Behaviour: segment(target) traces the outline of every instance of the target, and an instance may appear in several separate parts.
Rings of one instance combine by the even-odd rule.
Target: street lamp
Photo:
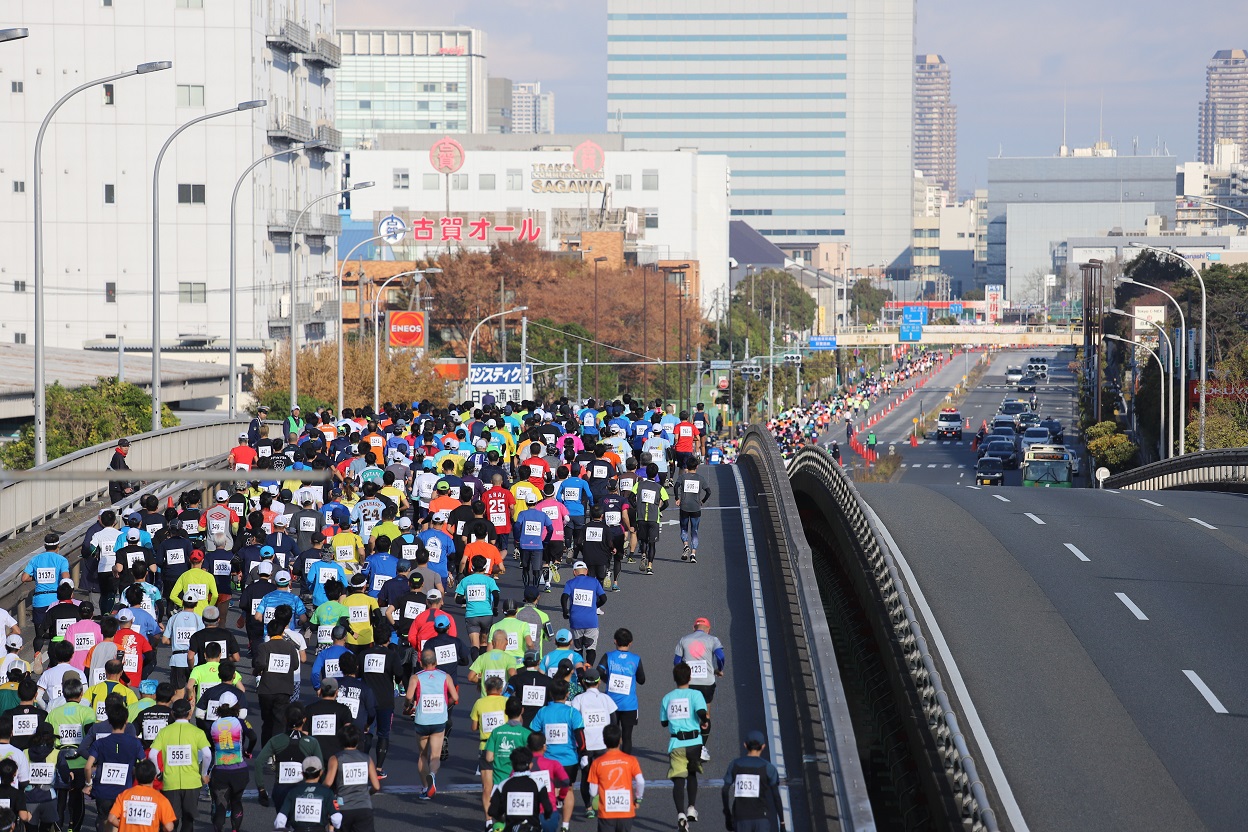
[[[471,377],[473,353],[473,341],[477,332],[483,324],[490,320],[511,314],[528,311],[528,306],[520,306],[512,309],[493,314],[481,319],[471,332],[467,344],[467,370],[466,385],[468,389],[468,398],[471,399]],[[521,369],[521,382],[522,388],[525,381],[523,363]]]
[[[1167,382],[1164,367],[1160,380],[1163,403],[1163,410],[1170,416],[1165,420],[1168,427],[1168,449],[1163,458],[1173,455],[1174,442],[1173,417],[1174,408],[1173,403],[1174,394],[1173,387],[1173,378],[1174,372],[1172,364],[1170,370],[1171,382]],[[1163,326],[1151,320],[1127,312],[1116,307],[1109,310],[1113,314],[1147,323],[1156,328],[1161,336],[1166,341],[1168,354],[1173,362],[1173,344]],[[1169,408],[1165,404],[1165,398],[1168,387],[1169,391],[1170,401]],[[1159,439],[1163,426],[1159,423]]]
[[[163,144],[156,158],[153,175],[152,210],[152,233],[153,245],[152,268],[152,361],[151,365],[152,379],[152,431],[161,429],[161,370],[160,366],[161,302],[160,242],[159,185],[160,171],[164,156],[175,139],[189,127],[214,118],[267,106],[267,100],[250,100],[238,104],[234,107],[195,118],[178,127]]]
[[[26,28],[9,28],[7,29],[0,29],[0,43],[22,39],[28,37],[30,31]]]
[[[374,403],[373,407],[375,415],[380,413],[379,387],[379,307],[380,299],[391,282],[402,277],[414,276],[414,283],[418,286],[424,274],[423,270],[412,270],[396,274],[385,280],[374,297],[373,302],[374,356]]]
[[[594,353],[595,367],[595,398],[600,400],[599,370],[599,344],[601,337],[599,322],[599,264],[608,260],[605,256],[594,257],[594,325],[595,349]]]
[[[1115,334],[1105,332],[1104,339],[1131,345],[1146,350],[1157,362],[1163,379],[1164,379],[1165,369],[1164,365],[1157,353],[1145,344],[1131,340],[1122,338]],[[1160,414],[1160,418],[1164,419],[1165,403],[1164,397],[1161,397]],[[1160,421],[1159,423],[1159,434],[1160,432]]]
[[[63,104],[76,94],[88,88],[135,75],[145,74],[170,68],[173,64],[168,61],[142,63],[132,70],[87,82],[69,91],[56,102],[44,118],[37,135],[34,152],[33,189],[34,219],[34,292],[35,383],[34,404],[35,426],[35,465],[46,463],[46,401],[44,311],[42,192],[41,179],[41,154],[44,135],[53,117]],[[13,40],[26,36],[26,29],[9,29],[2,33],[14,33],[3,40]]]
[[[1150,285],[1126,276],[1121,276],[1117,279],[1120,283],[1136,285],[1164,295],[1175,307],[1179,315],[1181,336],[1178,347],[1179,364],[1182,371],[1182,380],[1178,387],[1179,434],[1178,455],[1186,454],[1185,438],[1187,390],[1186,385],[1187,370],[1186,349],[1186,327],[1185,318],[1182,308],[1173,295],[1158,287]]]
[[[1248,213],[1239,209],[1233,208],[1203,197],[1187,195],[1184,195],[1182,198],[1196,201],[1214,208],[1237,214],[1248,219]]]
[[[343,299],[344,291],[343,286],[345,267],[357,250],[368,244],[388,238],[386,234],[379,234],[361,241],[350,250],[346,258],[339,261],[338,274],[338,293],[339,301],[337,349],[338,367],[337,381],[338,385],[338,412],[340,419],[344,406],[344,350]],[[362,311],[363,305],[359,292],[362,287],[362,281],[357,280],[357,339],[362,332]],[[361,183],[370,186],[374,183]]]
[[[1152,251],[1157,254],[1175,258],[1187,268],[1198,280],[1201,290],[1201,334],[1199,379],[1200,383],[1199,408],[1199,427],[1198,450],[1206,450],[1206,398],[1207,376],[1207,291],[1200,271],[1185,259],[1172,251],[1134,242],[1129,245]],[[1183,336],[1186,338],[1186,329]]]
[[[229,331],[229,364],[230,372],[228,406],[229,418],[234,419],[237,414],[237,275],[236,252],[236,212],[238,195],[245,180],[252,170],[271,159],[292,154],[304,150],[310,150],[324,146],[325,142],[317,140],[296,144],[288,149],[276,152],[260,158],[247,167],[238,178],[232,194],[230,214],[229,287],[230,316]]]
[[[289,312],[290,334],[290,396],[292,409],[298,404],[297,395],[298,391],[297,372],[298,337],[296,307],[297,275],[295,236],[306,212],[320,202],[350,192],[365,189],[374,186],[372,180],[355,184],[349,187],[324,194],[313,199],[301,210],[291,230],[290,257],[290,280],[289,284],[290,306]],[[341,306],[338,317],[341,319]],[[341,329],[341,320],[338,327]]]

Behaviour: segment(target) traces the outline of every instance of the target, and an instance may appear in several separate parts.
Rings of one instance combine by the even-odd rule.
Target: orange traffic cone
[[[918,443],[916,435],[912,434],[910,437],[910,443],[911,447],[917,447]]]

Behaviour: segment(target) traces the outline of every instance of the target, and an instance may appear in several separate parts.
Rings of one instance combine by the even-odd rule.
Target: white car
[[[1015,384],[1023,378],[1023,370],[1019,367],[1008,367],[1005,376],[1006,380],[1008,384]]]
[[[1080,459],[1078,451],[1073,447],[1067,445],[1062,447],[1070,454],[1073,475],[1077,476],[1080,471]]]
[[[1048,444],[1051,440],[1050,434],[1048,428],[1040,427],[1031,427],[1026,429],[1022,436],[1021,441],[1022,449],[1024,452],[1033,445],[1041,445]]]

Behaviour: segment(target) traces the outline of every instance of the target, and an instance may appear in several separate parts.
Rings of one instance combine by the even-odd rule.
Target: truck
[[[936,431],[937,439],[950,439],[963,440],[963,422],[959,411],[954,408],[945,408],[939,412],[936,424]]]

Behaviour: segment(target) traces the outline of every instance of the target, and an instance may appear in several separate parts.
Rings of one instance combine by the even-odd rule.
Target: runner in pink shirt
[[[543,500],[534,506],[550,519],[553,529],[550,539],[546,541],[544,548],[542,581],[548,589],[551,585],[552,573],[555,580],[559,579],[557,565],[563,558],[565,551],[565,527],[570,521],[570,515],[565,505],[555,498],[555,484],[547,483],[543,489]]]
[[[545,735],[541,732],[534,732],[528,738],[527,747],[533,754],[533,761],[530,767],[530,777],[536,781],[539,787],[545,787],[557,807],[562,800],[562,827],[567,828],[570,823],[575,801],[568,798],[570,779],[566,770],[559,762],[549,759],[545,754],[546,746]]]
[[[84,602],[77,607],[80,619],[66,629],[65,640],[74,646],[74,655],[70,661],[71,665],[83,672],[85,677],[85,665],[89,651],[96,644],[103,640],[100,625],[93,620],[94,606],[91,602]]]

